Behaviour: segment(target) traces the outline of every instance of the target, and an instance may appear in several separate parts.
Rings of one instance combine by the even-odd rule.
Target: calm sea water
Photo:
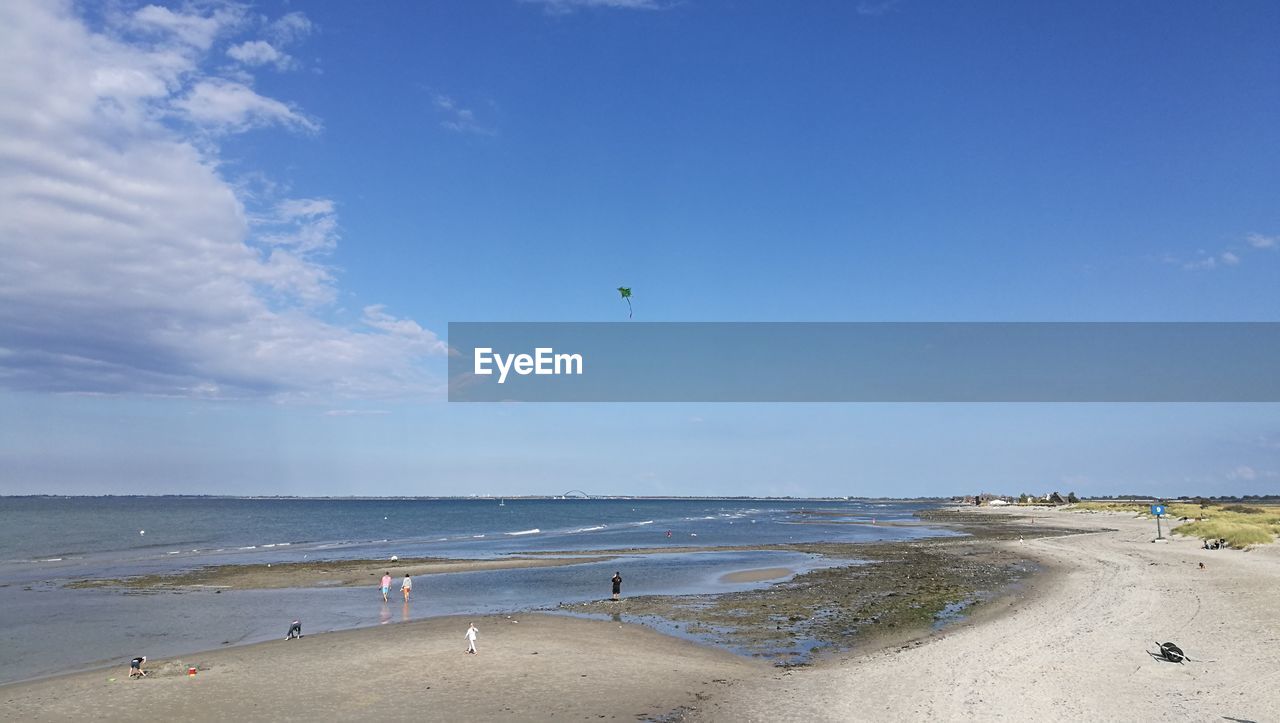
[[[850,525],[847,521],[908,521],[923,505],[902,502],[771,500],[505,500],[356,500],[115,497],[111,498],[0,498],[0,682],[126,660],[134,655],[166,656],[281,637],[289,619],[301,617],[307,633],[404,621],[439,615],[515,611],[603,597],[613,569],[623,569],[628,595],[719,592],[753,587],[720,583],[723,573],[756,567],[785,566],[801,571],[825,564],[817,557],[789,552],[714,552],[645,556],[568,567],[447,574],[417,578],[413,605],[384,605],[374,591],[353,588],[136,594],[115,590],[66,588],[73,579],[183,570],[208,565],[325,559],[429,556],[487,558],[528,551],[739,545],[785,542],[901,539],[948,532],[922,527]]]

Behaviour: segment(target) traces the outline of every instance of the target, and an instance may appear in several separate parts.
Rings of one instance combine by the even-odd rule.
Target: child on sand
[[[389,592],[392,580],[388,570],[381,579],[381,590],[383,601],[388,603],[389,599]]]
[[[412,580],[409,574],[406,573],[402,582],[401,589],[405,602],[409,601],[412,588]]]
[[[291,623],[285,639],[289,640],[302,637],[300,620],[295,619]]]
[[[138,678],[144,677],[148,674],[141,668],[142,664],[146,662],[146,656],[134,657],[130,662],[129,678],[139,677]]]
[[[468,648],[466,652],[470,654],[477,654],[476,644],[477,635],[478,631],[474,624],[469,624],[469,627],[464,636],[468,643]]]

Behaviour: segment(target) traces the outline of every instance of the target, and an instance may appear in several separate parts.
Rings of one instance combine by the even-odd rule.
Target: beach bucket
[[[194,677],[197,673],[197,668],[195,667],[189,667],[187,672],[189,677]]]

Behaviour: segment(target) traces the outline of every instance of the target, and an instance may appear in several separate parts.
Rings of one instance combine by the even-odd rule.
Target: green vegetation
[[[1185,502],[1166,503],[1166,518],[1175,520],[1184,519],[1188,521],[1172,529],[1172,533],[1209,540],[1225,540],[1231,547],[1242,549],[1253,545],[1273,543],[1280,532],[1280,506],[1199,503]],[[1103,511],[1128,512],[1150,516],[1148,503],[1096,502],[1080,502],[1073,509],[1083,511]]]
[[[1280,532],[1280,522],[1259,523],[1221,519],[1207,519],[1199,521],[1189,522],[1174,529],[1174,533],[1197,537],[1207,540],[1224,539],[1231,547],[1242,549],[1252,545],[1272,543]]]

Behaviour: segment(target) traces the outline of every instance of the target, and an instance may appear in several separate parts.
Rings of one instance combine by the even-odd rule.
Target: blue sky
[[[454,405],[441,402],[441,342],[448,321],[615,321],[625,314],[613,287],[633,286],[636,318],[648,321],[973,320],[1275,321],[1280,302],[1280,59],[1273,49],[1280,9],[1272,3],[1145,3],[713,2],[707,0],[495,0],[491,2],[182,4],[5,3],[0,19],[0,221],[0,492],[184,492],[309,494],[648,493],[917,495],[1059,489],[1082,492],[1257,493],[1280,490],[1280,415],[1274,405]]]

